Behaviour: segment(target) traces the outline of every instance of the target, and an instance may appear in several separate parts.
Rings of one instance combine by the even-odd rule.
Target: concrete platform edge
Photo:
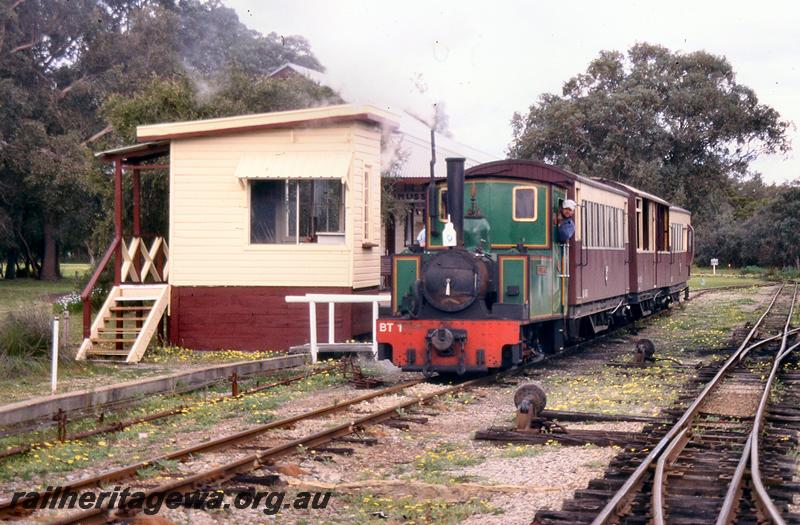
[[[61,408],[67,413],[134,398],[145,395],[172,391],[178,387],[200,387],[212,383],[220,378],[229,376],[235,371],[242,376],[268,371],[301,366],[309,361],[309,355],[296,354],[252,361],[243,361],[217,365],[201,369],[164,375],[89,389],[75,391],[53,396],[43,396],[0,406],[0,426],[7,426],[51,417],[55,413]]]

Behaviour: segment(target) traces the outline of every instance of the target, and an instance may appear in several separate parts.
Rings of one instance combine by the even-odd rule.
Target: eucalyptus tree
[[[89,150],[118,145],[127,135],[114,128],[100,109],[109,96],[133,97],[155,78],[175,82],[190,81],[193,95],[211,78],[238,69],[252,76],[263,75],[288,60],[321,70],[306,40],[298,36],[263,35],[244,26],[232,10],[218,1],[180,0],[13,0],[0,4],[0,126],[0,257],[6,260],[6,277],[13,277],[19,260],[44,280],[57,277],[59,244],[83,245],[93,229],[101,236],[107,223],[108,195],[102,173],[89,162]]]
[[[626,54],[605,50],[589,64],[587,70],[564,82],[561,94],[544,93],[526,114],[515,114],[512,120],[513,140],[508,151],[512,157],[542,159],[588,175],[605,177],[635,185],[664,197],[691,210],[701,230],[715,227],[721,217],[732,212],[731,196],[735,191],[734,183],[748,179],[751,162],[763,154],[789,151],[786,123],[776,110],[760,102],[755,92],[737,81],[733,68],[726,58],[701,51],[687,53],[675,52],[658,45],[639,43],[630,48]]]

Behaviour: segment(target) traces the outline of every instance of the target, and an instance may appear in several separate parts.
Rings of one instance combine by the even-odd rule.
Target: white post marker
[[[328,306],[328,343],[335,343],[334,336],[335,332],[334,325],[334,321],[335,317],[334,312],[334,303],[329,301]]]
[[[377,360],[378,354],[377,329],[377,321],[379,314],[379,310],[378,301],[374,301],[372,304],[372,345],[373,359]]]
[[[53,320],[52,341],[52,352],[51,375],[51,394],[55,396],[57,389],[57,379],[58,357],[59,324],[59,317],[55,316]]]
[[[716,273],[716,266],[718,266],[719,262],[718,258],[712,258],[711,261],[712,271],[712,275],[715,275]]]
[[[309,302],[310,333],[310,346],[311,360],[312,364],[317,364],[317,355],[318,351],[317,340],[317,333],[316,310],[316,303],[312,301],[313,302]]]

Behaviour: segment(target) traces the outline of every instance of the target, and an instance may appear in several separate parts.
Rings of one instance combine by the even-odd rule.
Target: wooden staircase
[[[90,336],[84,340],[76,357],[79,360],[97,360],[136,363],[142,358],[167,308],[169,300],[169,284],[122,284],[113,287],[91,326]]]

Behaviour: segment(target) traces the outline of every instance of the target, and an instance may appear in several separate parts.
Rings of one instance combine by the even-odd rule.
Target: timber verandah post
[[[115,189],[114,196],[115,208],[114,212],[115,238],[117,245],[115,252],[114,279],[114,285],[118,287],[121,283],[122,251],[124,245],[122,241],[122,209],[123,205],[122,200],[122,157],[117,157],[114,161],[114,185]],[[116,325],[117,333],[121,331],[124,325],[123,320],[116,320]],[[121,341],[114,344],[116,350],[122,350],[123,347]]]
[[[133,228],[132,232],[134,240],[139,238],[141,243],[141,224],[140,201],[140,170],[137,166],[132,168],[132,188],[133,210]],[[140,277],[140,282],[144,282],[145,276],[140,272],[143,266],[140,262],[140,251],[138,250],[133,254],[131,263],[134,270]],[[134,322],[137,329],[141,329],[144,321],[138,320]],[[161,321],[158,332],[161,333]]]
[[[120,285],[121,281],[122,253],[122,209],[123,205],[122,200],[122,158],[116,158],[114,161],[114,216],[115,238],[117,242],[117,246],[115,252],[114,275],[114,286]]]

